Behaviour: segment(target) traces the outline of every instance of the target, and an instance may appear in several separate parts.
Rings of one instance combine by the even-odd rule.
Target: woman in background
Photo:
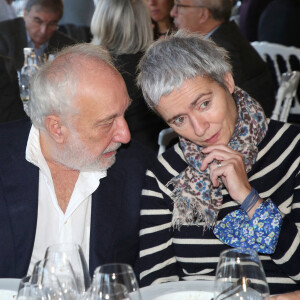
[[[170,16],[170,12],[172,8],[174,3],[173,0],[145,0],[148,9],[153,23],[154,37],[155,40],[161,37],[174,30],[173,18]]]
[[[125,115],[132,137],[146,145],[154,150],[158,149],[157,143],[159,131],[165,127],[164,123],[158,116],[148,109],[141,92],[135,84],[136,70],[137,65],[144,52],[153,41],[153,34],[150,16],[143,0],[99,0],[94,13],[91,24],[91,31],[93,36],[92,43],[96,45],[100,45],[109,50],[115,62],[116,66],[121,73],[125,81],[132,102]]]

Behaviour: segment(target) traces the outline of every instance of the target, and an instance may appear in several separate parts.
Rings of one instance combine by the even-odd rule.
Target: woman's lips
[[[218,140],[220,133],[220,131],[219,131],[214,135],[210,137],[210,138],[205,140],[204,142],[207,143],[214,143]]]

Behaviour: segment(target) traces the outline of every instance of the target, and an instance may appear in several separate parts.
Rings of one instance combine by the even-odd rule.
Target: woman
[[[173,0],[146,0],[146,4],[151,17],[153,23],[154,37],[155,40],[165,35],[170,32],[174,29],[173,19],[170,15],[170,12],[173,6],[174,2]]]
[[[99,0],[94,13],[91,24],[91,30],[93,37],[92,43],[96,45],[100,45],[109,50],[115,61],[115,64],[121,73],[125,81],[129,95],[132,100],[132,103],[127,111],[125,116],[128,123],[131,134],[133,138],[141,142],[152,149],[157,150],[157,143],[159,131],[166,126],[158,116],[148,109],[141,92],[137,87],[135,83],[136,73],[136,67],[145,50],[146,50],[153,40],[153,35],[150,17],[143,0]]]
[[[273,294],[299,289],[299,233],[297,225],[300,221],[299,164],[300,142],[300,129],[291,125],[273,121],[268,122],[259,104],[246,93],[234,85],[227,52],[208,39],[203,39],[199,36],[180,31],[176,34],[154,43],[148,50],[140,63],[138,81],[146,100],[179,135],[179,143],[159,157],[157,163],[148,171],[143,193],[141,216],[140,247],[141,284],[146,285],[168,281],[201,279],[213,281],[220,252],[231,247],[241,246],[254,249],[258,252],[268,254],[260,256]]]

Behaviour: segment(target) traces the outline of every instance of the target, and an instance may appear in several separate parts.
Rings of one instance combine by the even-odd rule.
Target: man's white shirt
[[[49,167],[42,153],[40,145],[39,130],[32,125],[29,136],[26,149],[26,160],[39,168],[38,214],[36,231],[34,245],[30,265],[27,274],[31,274],[35,263],[39,260],[43,259],[46,250],[49,245],[65,242],[70,242],[79,244],[82,248],[84,255],[89,265],[89,249],[92,193],[97,189],[100,183],[100,179],[106,177],[107,171],[89,172],[80,172],[80,173],[67,208],[64,214],[59,206],[56,196],[53,182]]]

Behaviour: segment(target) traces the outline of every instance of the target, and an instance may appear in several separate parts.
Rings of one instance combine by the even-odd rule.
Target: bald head
[[[87,81],[94,76],[95,72],[102,72],[104,76],[110,74],[117,77],[121,76],[112,63],[111,58],[108,52],[99,46],[95,46],[91,44],[78,44],[66,48],[58,54],[54,60],[43,65],[32,81],[31,95],[31,99],[29,103],[29,115],[34,125],[38,128],[44,128],[44,121],[46,116],[52,114],[63,116],[67,113],[71,112],[75,112],[74,100],[77,92],[78,82],[83,79]]]

